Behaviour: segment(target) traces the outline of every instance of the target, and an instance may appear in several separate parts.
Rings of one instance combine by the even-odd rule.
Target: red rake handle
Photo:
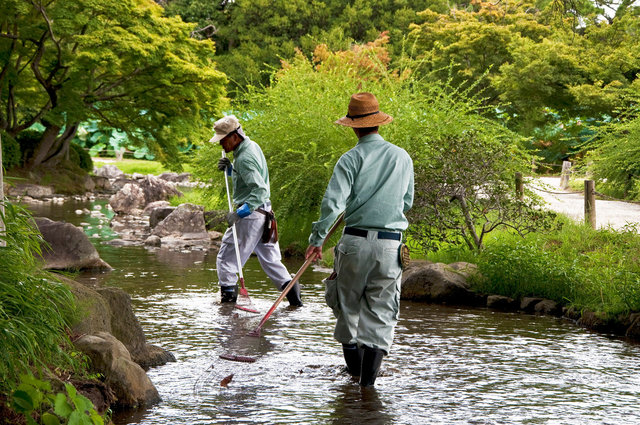
[[[307,259],[303,265],[289,283],[284,289],[278,298],[262,319],[259,324],[254,330],[250,332],[250,335],[257,336],[260,334],[260,330],[269,318],[270,316],[291,289],[299,279],[300,277],[308,267],[317,257],[315,254],[308,259]]]
[[[280,303],[306,270],[312,262],[316,260],[317,254],[315,254],[309,257],[284,289],[278,298],[260,322],[258,326],[247,335],[254,336],[260,336],[260,330]],[[344,214],[341,214],[330,230],[324,240],[328,240],[338,227],[342,221]]]

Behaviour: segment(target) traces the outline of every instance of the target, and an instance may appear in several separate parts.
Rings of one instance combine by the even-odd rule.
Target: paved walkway
[[[561,190],[559,188],[560,177],[540,177],[535,179],[535,182],[532,187],[547,203],[549,209],[566,215],[577,221],[584,221],[584,198],[583,193],[578,193]],[[629,224],[634,224],[640,228],[640,204],[636,204],[627,202],[596,199],[596,208],[595,206],[597,228],[601,228],[610,226],[615,229],[620,229]]]

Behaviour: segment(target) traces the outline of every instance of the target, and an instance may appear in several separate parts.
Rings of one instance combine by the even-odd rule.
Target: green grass
[[[112,164],[125,173],[130,174],[136,173],[158,175],[171,170],[163,166],[160,162],[156,161],[133,159],[124,159],[119,161],[114,159],[106,158],[92,158],[95,167],[99,168],[106,164]],[[192,172],[192,167],[188,164],[183,164],[183,171],[188,172]]]
[[[31,217],[27,211],[6,202],[4,221],[6,225],[6,247],[0,249],[0,391],[6,391],[16,384],[20,374],[27,373],[33,369],[44,370],[50,365],[54,365],[61,370],[77,369],[79,365],[68,352],[71,346],[67,333],[70,324],[76,316],[75,301],[68,287],[63,284],[52,274],[41,270],[38,258],[40,252],[40,235],[33,226]]]
[[[503,231],[493,234],[488,238],[485,249],[479,253],[472,253],[467,250],[452,248],[430,256],[429,260],[449,263],[455,261],[467,261],[478,264],[483,278],[474,282],[474,289],[482,293],[503,295],[518,299],[525,296],[545,297],[580,309],[586,309],[611,315],[640,311],[640,236],[633,230],[617,231],[609,229],[594,230],[587,226],[575,224],[566,219],[562,229],[543,234],[531,234],[524,238]]]

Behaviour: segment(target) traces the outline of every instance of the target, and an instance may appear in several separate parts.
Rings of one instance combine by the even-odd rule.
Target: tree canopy
[[[182,22],[179,18],[166,18],[162,8],[149,0],[80,0],[72,2],[57,0],[42,2],[22,0],[6,0],[0,6],[0,128],[13,137],[37,123],[44,125],[44,131],[27,164],[32,167],[45,163],[55,165],[68,155],[69,144],[81,122],[92,119],[104,126],[125,131],[134,143],[150,146],[163,162],[179,164],[176,145],[209,136],[211,119],[218,114],[224,102],[225,77],[214,65],[214,44],[207,40],[196,40],[190,37],[193,26]]]

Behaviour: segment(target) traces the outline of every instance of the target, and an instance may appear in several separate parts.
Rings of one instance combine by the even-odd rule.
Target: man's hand
[[[217,166],[220,171],[224,171],[227,169],[231,169],[232,167],[231,161],[227,158],[225,157],[220,159],[219,158],[218,164]]]
[[[230,228],[231,227],[236,223],[236,222],[240,220],[240,217],[237,212],[233,211],[235,212],[229,212],[226,217],[227,222]]]
[[[307,249],[305,255],[305,259],[308,259],[315,255],[315,259],[318,260],[318,259],[322,259],[322,248],[323,247],[310,245]]]

